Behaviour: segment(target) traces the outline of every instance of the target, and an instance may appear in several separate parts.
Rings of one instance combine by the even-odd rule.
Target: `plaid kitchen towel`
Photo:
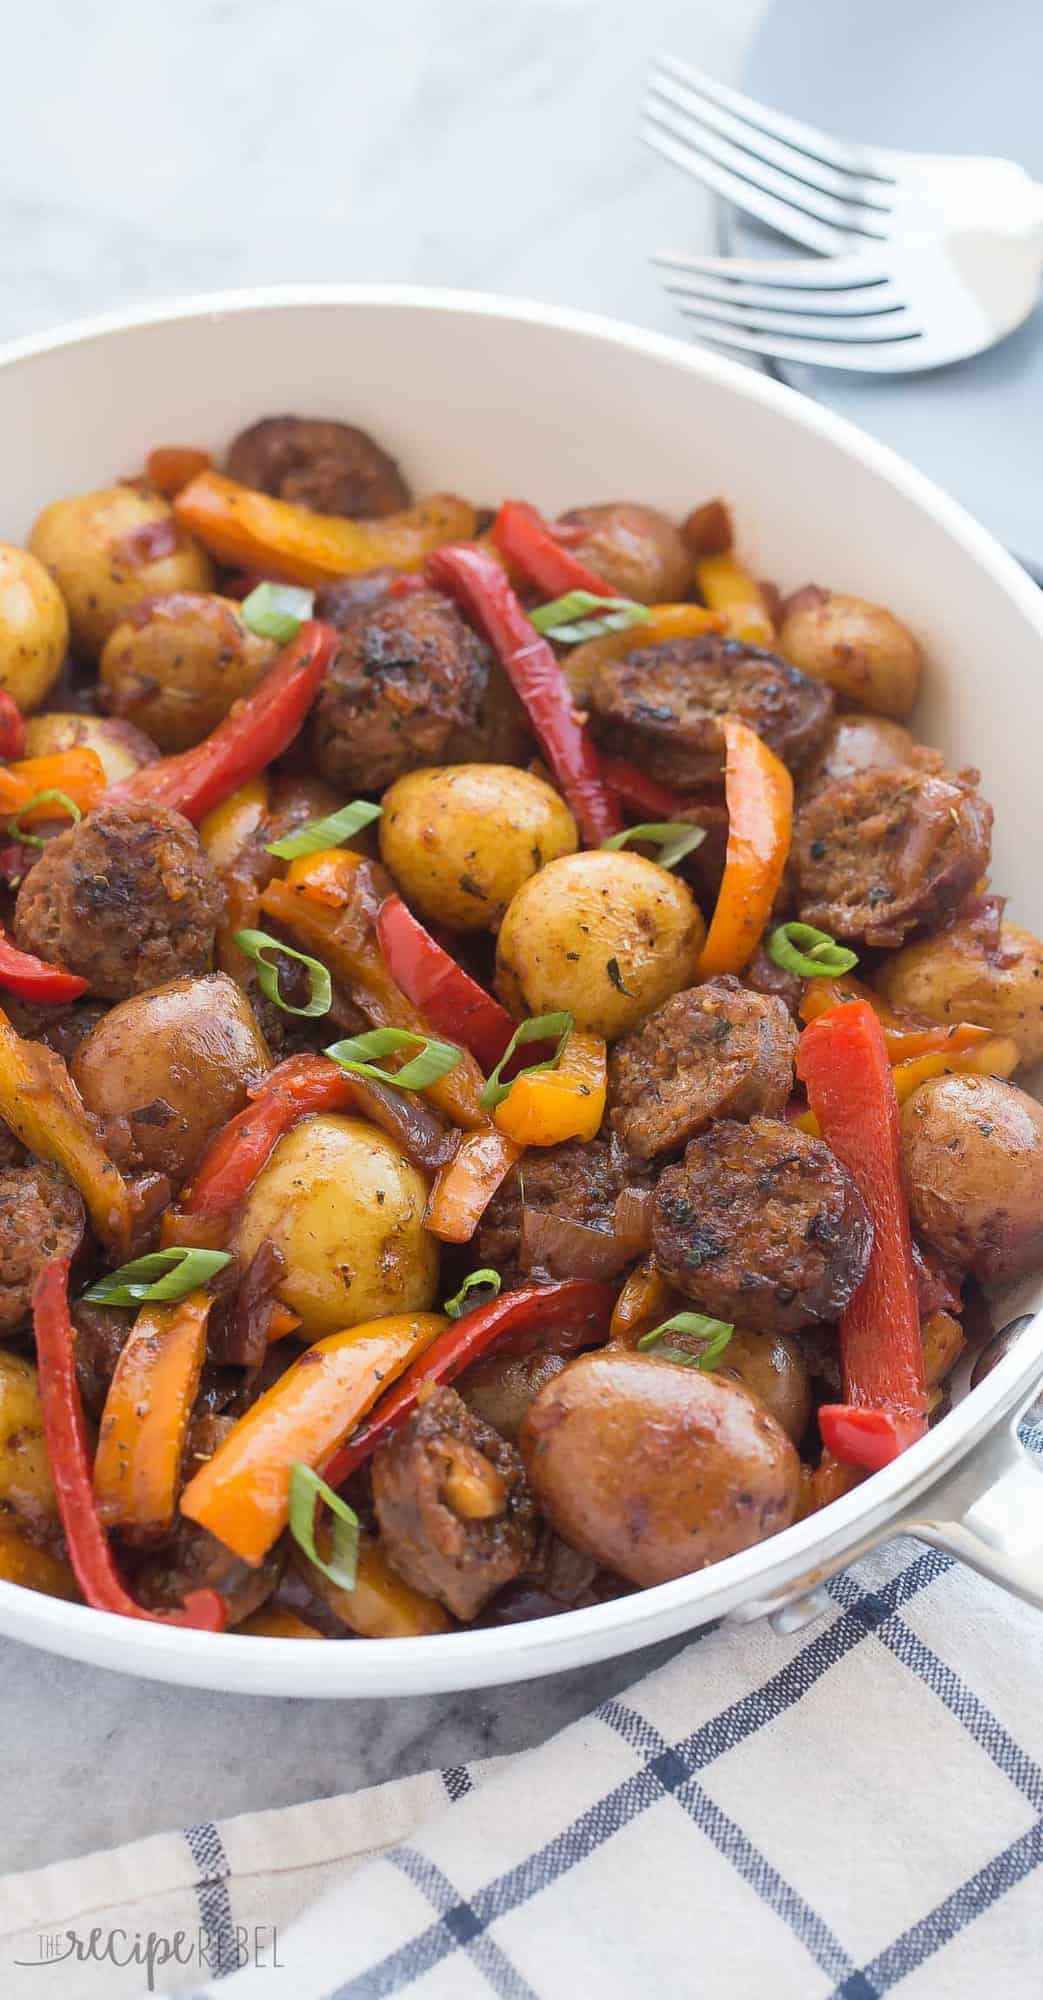
[[[486,1764],[412,1777],[344,1798],[234,1819],[11,1878],[0,1886],[0,1991],[7,2000],[139,2000],[147,1990],[237,2000],[319,2000],[319,1996],[416,1996],[416,2000],[627,2000],[647,1992],[725,2000],[768,1992],[774,2000],[867,2000],[899,1990],[904,2000],[987,1994],[990,2000],[1018,2000],[1043,1993],[1043,1618],[931,1549],[901,1541],[832,1581],[828,1615],[803,1632],[781,1637],[766,1626],[718,1628],[699,1635],[671,1662],[538,1749]]]

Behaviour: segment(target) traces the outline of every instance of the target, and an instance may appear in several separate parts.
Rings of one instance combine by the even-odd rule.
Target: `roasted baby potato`
[[[122,1170],[164,1172],[177,1185],[189,1175],[214,1132],[246,1104],[248,1087],[260,1080],[270,1066],[270,1055],[247,996],[225,973],[182,978],[122,1001],[105,1014],[75,1052],[72,1075],[89,1110],[103,1122],[107,1148]]]
[[[648,604],[673,602],[688,596],[695,576],[694,565],[679,529],[665,515],[646,505],[619,502],[574,508],[560,518],[567,525],[587,528],[587,534],[572,552],[620,595]]]
[[[993,949],[980,924],[970,917],[884,958],[874,984],[889,1003],[945,1025],[972,1021],[1016,1042],[1020,1064],[1031,1066],[1043,1059],[1043,943],[1029,931],[1005,919],[1001,924],[998,945]]]
[[[984,1076],[951,1074],[924,1082],[901,1107],[903,1173],[914,1226],[945,1261],[985,1281],[1013,1278],[1043,1262],[1043,1106],[1010,1082]]]
[[[794,1445],[799,1445],[812,1413],[812,1397],[807,1365],[797,1340],[787,1335],[764,1335],[737,1328],[728,1343],[717,1372],[738,1380],[761,1401]]]
[[[31,1360],[0,1348],[0,1505],[11,1509],[35,1527],[56,1521],[58,1511],[45,1441],[37,1372]]]
[[[0,543],[0,684],[25,714],[40,706],[60,672],[68,645],[69,623],[63,596],[41,561],[27,550]]]
[[[810,775],[811,782],[816,786],[849,777],[870,769],[911,765],[917,758],[918,746],[908,730],[892,719],[866,713],[852,713],[835,716],[821,756],[814,765]]]
[[[29,719],[26,731],[26,755],[33,758],[80,747],[96,751],[110,784],[115,784],[142,766],[155,761],[159,754],[156,744],[137,727],[116,717],[50,711]]]
[[[249,631],[236,601],[213,595],[179,591],[145,599],[131,608],[107,638],[100,661],[100,679],[111,713],[133,722],[169,754],[196,745],[223,719],[234,701],[251,691],[277,655],[278,643]]]
[[[572,1012],[577,1029],[615,1040],[671,995],[692,983],[706,928],[688,885],[653,862],[628,851],[592,850],[558,858],[521,886],[506,911],[498,938],[496,986],[507,1007],[518,1018],[565,1009]]]
[[[476,763],[417,770],[398,779],[385,793],[379,831],[381,855],[411,905],[427,920],[461,930],[495,929],[516,891],[547,862],[576,851],[579,836],[571,813],[549,784],[525,770],[506,765]]]
[[[428,1189],[424,1178],[390,1137],[364,1121],[335,1114],[306,1118],[282,1138],[250,1192],[241,1217],[238,1240],[239,1255],[248,1262],[264,1240],[271,1240],[286,1260],[286,1274],[278,1295],[302,1319],[302,1334],[310,1343],[328,1334],[388,1314],[428,1309],[435,1296],[438,1274],[438,1246],[422,1225]]]
[[[110,633],[136,603],[159,592],[211,590],[214,572],[209,557],[181,528],[169,503],[158,495],[146,493],[131,485],[119,485],[53,502],[36,519],[29,540],[30,550],[51,574],[66,604],[74,647],[88,657],[97,657]]]
[[[839,695],[860,708],[901,719],[909,715],[917,698],[923,665],[922,649],[912,633],[889,611],[857,596],[825,591],[811,584],[786,600],[778,640],[781,653],[809,677],[828,683]]]

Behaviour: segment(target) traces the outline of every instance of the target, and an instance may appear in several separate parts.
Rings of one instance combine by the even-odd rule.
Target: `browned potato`
[[[107,640],[100,660],[100,680],[113,714],[129,719],[153,738],[164,752],[173,753],[197,744],[222,720],[235,700],[250,692],[280,651],[275,641],[250,632],[235,601],[221,597],[180,591],[147,599],[132,607]]]
[[[736,1378],[761,1401],[794,1444],[798,1445],[807,1427],[812,1411],[812,1398],[807,1366],[798,1341],[789,1335],[764,1335],[736,1328],[721,1359],[719,1374]]]
[[[37,1372],[31,1360],[0,1348],[0,1502],[38,1528],[55,1523],[58,1512],[46,1446]]]
[[[619,594],[648,604],[671,602],[688,597],[695,577],[694,564],[679,529],[663,513],[642,504],[620,502],[574,508],[561,517],[563,523],[585,527],[590,531],[572,552]]]
[[[738,1382],[643,1354],[607,1349],[575,1359],[540,1392],[523,1422],[519,1444],[537,1501],[564,1540],[639,1586],[652,1585],[682,1576],[750,1546],[789,1525],[797,1514],[801,1463],[789,1439],[763,1405]]]
[[[511,1442],[516,1442],[524,1416],[540,1390],[567,1365],[562,1356],[552,1350],[536,1350],[528,1354],[491,1354],[468,1369],[456,1385],[459,1394],[471,1410]]]
[[[168,501],[130,485],[119,485],[54,502],[37,517],[28,542],[32,553],[49,570],[65,601],[74,647],[88,657],[97,657],[111,632],[134,604],[149,596],[171,591],[209,591],[215,579],[210,559],[182,530]]]
[[[992,949],[989,933],[970,916],[885,958],[876,976],[875,985],[889,1003],[947,1025],[964,1021],[976,1023],[1016,1042],[1020,1064],[1031,1066],[1043,1059],[1043,943],[1029,931],[1009,921],[1001,922],[998,945]]]
[[[64,601],[50,574],[34,554],[15,546],[0,543],[0,684],[25,714],[40,706],[59,674],[68,645],[69,627]]]
[[[463,931],[496,927],[515,892],[547,862],[577,850],[578,836],[573,816],[554,789],[537,775],[510,766],[476,763],[416,770],[400,778],[385,792],[379,830],[381,855],[411,905],[427,920]]]
[[[855,713],[837,715],[833,722],[821,757],[814,767],[811,776],[815,786],[850,777],[868,769],[907,766],[916,761],[918,746],[908,730],[898,722],[882,716]]]
[[[902,719],[911,712],[917,697],[923,665],[922,648],[909,630],[889,611],[859,597],[826,591],[809,584],[785,602],[779,637],[780,652],[810,678],[824,681],[844,698],[863,709]]]
[[[110,784],[115,784],[146,764],[156,761],[159,755],[156,744],[134,725],[114,717],[53,711],[30,718],[26,730],[26,755],[32,757],[47,755],[77,747],[89,748],[97,753]]]
[[[210,1137],[247,1102],[247,1086],[258,1081],[271,1065],[269,1052],[245,993],[222,972],[202,977],[185,977],[122,1001],[100,1020],[75,1053],[71,1071],[87,1107],[103,1122],[107,1146],[122,1169],[164,1172],[177,1184],[187,1178]]]
[[[508,907],[498,936],[496,984],[502,1000],[517,1018],[560,1010],[572,1011],[577,1029],[615,1040],[671,995],[692,983],[705,935],[701,914],[685,882],[650,860],[626,850],[591,850],[556,859],[522,885]]]
[[[902,1164],[913,1222],[923,1237],[948,1262],[986,1281],[1011,1278],[1043,1265],[1043,1107],[1020,1088],[1000,1079],[973,1075],[945,1075],[926,1082],[901,1106]]]

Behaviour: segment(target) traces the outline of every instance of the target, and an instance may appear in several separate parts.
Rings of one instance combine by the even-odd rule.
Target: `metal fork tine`
[[[657,266],[714,277],[743,280],[817,292],[879,285],[887,275],[868,254],[860,253],[850,257],[780,258],[745,258],[664,251],[653,254],[651,261]]]
[[[646,144],[686,172],[774,229],[826,255],[850,252],[851,237],[798,211],[788,202],[779,200],[707,158],[649,118],[641,127],[641,136]]]
[[[746,183],[788,204],[798,215],[810,215],[845,232],[881,238],[887,235],[886,219],[882,212],[825,193],[761,160],[705,126],[673,85],[661,86],[652,81],[643,109],[675,136],[695,147],[699,154],[734,172]]]
[[[662,94],[692,114],[698,120],[755,157],[824,194],[886,212],[892,207],[892,192],[888,185],[812,159],[808,154],[765,133],[761,127],[725,109],[703,93],[699,86],[678,80],[667,67],[652,65],[649,82]]]
[[[872,287],[836,288],[821,292],[773,283],[768,285],[684,273],[663,278],[664,288],[674,296],[714,301],[737,307],[763,307],[773,311],[787,311],[845,319],[853,316],[861,319],[884,318],[904,308],[906,302],[892,284],[884,282]]]
[[[748,333],[728,328],[692,309],[681,308],[691,325],[696,337],[751,353],[812,365],[868,372],[893,373],[913,365],[913,355],[920,336],[910,335],[901,339],[874,342],[807,339],[764,333]]]
[[[846,143],[821,130],[765,105],[722,83],[675,57],[664,53],[659,59],[677,78],[695,87],[707,98],[742,117],[759,130],[791,145],[811,158],[847,172],[893,184],[893,176],[880,168],[872,149]]]
[[[777,307],[724,301],[711,297],[699,297],[698,305],[681,307],[687,314],[694,310],[703,318],[719,325],[758,335],[791,334],[807,338],[822,338],[845,344],[863,340],[876,344],[887,343],[921,331],[912,314],[901,303],[895,310],[879,315],[852,314],[831,317],[804,308],[792,311]]]

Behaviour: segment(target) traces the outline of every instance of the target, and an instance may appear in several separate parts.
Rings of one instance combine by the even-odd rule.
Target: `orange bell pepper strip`
[[[935,1024],[896,1012],[873,990],[852,975],[814,978],[806,981],[799,1005],[800,1018],[806,1026],[821,1013],[847,1001],[860,1000],[867,1002],[880,1020],[892,1065],[935,1052],[950,1053],[979,1047],[992,1038],[992,1030],[972,1023]]]
[[[214,471],[204,471],[178,493],[173,507],[180,524],[222,564],[254,571],[295,584],[310,586],[384,567],[415,571],[441,544],[467,539],[475,533],[476,515],[470,504],[454,495],[436,495],[411,509],[370,521],[325,515],[246,487]]]
[[[346,1626],[361,1637],[373,1639],[418,1637],[450,1631],[453,1623],[440,1603],[407,1584],[392,1568],[379,1541],[367,1535],[360,1538],[355,1586],[350,1591],[333,1584],[305,1558],[299,1557],[299,1568],[313,1591]]]
[[[726,745],[725,785],[729,820],[725,870],[711,925],[699,961],[697,976],[701,981],[720,974],[741,972],[757,948],[781,881],[789,849],[792,827],[793,784],[789,771],[760,738],[736,717],[724,716],[721,725]]]
[[[107,779],[100,759],[94,750],[82,746],[72,749],[25,759],[0,767],[0,815],[16,814],[41,792],[61,791],[85,814],[98,804],[107,788]],[[50,799],[32,807],[19,822],[26,826],[69,817],[60,802]]]
[[[193,479],[207,470],[211,464],[210,454],[199,448],[179,446],[161,446],[153,449],[147,456],[145,475],[148,486],[171,500]]]
[[[892,1075],[899,1103],[903,1103],[925,1081],[943,1074],[980,1074],[1003,1078],[1009,1077],[1017,1067],[1019,1059],[1018,1045],[1008,1037],[987,1037],[983,1042],[962,1050],[937,1052],[909,1058],[893,1066]]]
[[[0,1116],[30,1153],[61,1166],[80,1191],[99,1240],[122,1261],[129,1253],[134,1217],[131,1192],[97,1138],[63,1060],[41,1043],[20,1037],[0,1009]]]
[[[105,1527],[163,1533],[174,1522],[184,1445],[205,1357],[207,1323],[213,1300],[205,1290],[197,1290],[173,1304],[147,1304],[138,1315],[121,1352],[106,1397],[93,1469],[93,1485],[98,1516]]]
[[[424,1228],[443,1241],[462,1244],[472,1238],[493,1195],[521,1156],[523,1148],[497,1131],[466,1133],[452,1161],[440,1170],[430,1194],[424,1219]]]
[[[253,1613],[235,1627],[234,1636],[251,1636],[290,1639],[323,1640],[325,1636],[317,1627],[308,1623],[291,1610],[283,1606],[266,1604]]]
[[[290,887],[310,900],[333,909],[344,909],[351,900],[356,885],[354,877],[365,857],[345,848],[321,850],[297,857],[290,863],[284,879]]]
[[[204,815],[198,826],[199,838],[215,869],[220,873],[230,868],[249,840],[262,824],[269,809],[269,787],[266,774],[262,773],[249,779],[234,792]]]
[[[288,1522],[291,1469],[299,1461],[319,1471],[385,1390],[451,1322],[436,1313],[411,1313],[377,1319],[329,1336],[307,1349],[243,1417],[187,1485],[181,1497],[181,1512],[215,1535],[248,1564],[257,1568]]]
[[[371,865],[357,857],[344,855],[340,862],[352,884],[352,900],[336,909],[287,881],[275,879],[261,895],[259,909],[278,923],[298,948],[319,959],[328,968],[337,987],[358,1007],[373,1027],[393,1026],[427,1036],[432,1032],[425,1020],[392,980],[380,951],[375,925],[381,896],[375,895],[372,911],[366,909],[367,884],[371,882]],[[458,1065],[421,1094],[464,1130],[488,1130],[491,1121],[479,1101],[485,1080],[474,1058],[464,1051]]]
[[[613,1310],[609,1332],[610,1341],[633,1348],[639,1339],[679,1309],[682,1302],[649,1257],[636,1267],[626,1279]]]
[[[605,633],[570,649],[563,658],[562,665],[574,697],[581,706],[588,703],[593,673],[604,662],[619,659],[634,650],[676,639],[693,638],[725,631],[725,617],[705,606],[684,602],[668,602],[648,607],[648,618],[622,631]]]
[[[751,644],[771,647],[775,638],[775,632],[760,585],[731,553],[703,556],[697,559],[696,572],[699,591],[708,607],[722,614],[728,635]]]
[[[49,1596],[75,1601],[81,1596],[74,1574],[68,1564],[30,1540],[16,1519],[11,1516],[0,1516],[0,1579]]]
[[[587,1142],[596,1136],[604,1115],[607,1087],[607,1047],[602,1037],[573,1031],[569,1037],[560,1063],[555,1069],[529,1072],[518,1076],[511,1084],[508,1095],[492,1111],[496,1129],[519,1146],[550,1146],[572,1139]]]

